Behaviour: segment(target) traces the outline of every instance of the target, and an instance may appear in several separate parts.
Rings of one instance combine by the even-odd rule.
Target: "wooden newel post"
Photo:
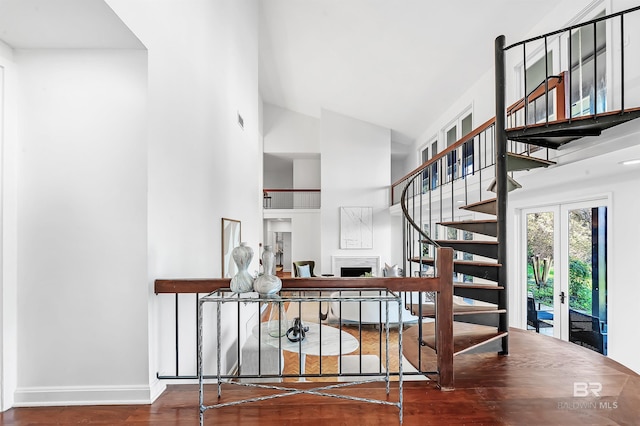
[[[436,340],[437,361],[439,374],[439,386],[441,390],[453,390],[454,386],[453,355],[454,355],[453,332],[453,257],[454,251],[450,248],[439,248],[437,256],[437,273],[440,280],[440,290],[437,294],[436,299],[436,327],[437,331]]]

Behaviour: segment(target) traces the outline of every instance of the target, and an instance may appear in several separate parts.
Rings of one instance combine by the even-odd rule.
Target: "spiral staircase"
[[[521,283],[508,283],[507,262],[506,214],[508,193],[521,187],[514,178],[529,170],[554,166],[554,150],[568,143],[579,143],[580,138],[599,136],[605,130],[640,117],[640,108],[626,108],[623,103],[618,110],[595,111],[577,116],[571,113],[571,73],[567,71],[547,76],[538,86],[521,99],[507,107],[505,103],[505,53],[512,48],[541,39],[566,31],[571,35],[579,27],[610,19],[617,19],[640,8],[635,8],[504,48],[504,37],[496,38],[496,117],[489,120],[394,184],[392,191],[393,202],[399,202],[403,211],[405,276],[428,276],[433,274],[435,247],[448,247],[454,249],[454,356],[480,352],[495,352],[508,355],[508,312],[507,293],[510,286]],[[403,353],[406,359],[421,372],[433,372],[437,334],[434,322],[420,321],[405,332]],[[430,295],[412,295],[406,301],[413,314],[421,318],[435,318],[435,310]],[[530,110],[542,102],[547,113],[541,118],[536,116],[532,123],[528,119]]]

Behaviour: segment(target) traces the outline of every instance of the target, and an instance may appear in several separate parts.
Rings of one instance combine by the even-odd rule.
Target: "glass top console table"
[[[297,394],[309,394],[398,407],[400,420],[402,424],[402,326],[390,327],[390,309],[397,309],[399,319],[402,314],[402,299],[399,295],[384,288],[288,288],[271,297],[260,296],[256,293],[234,294],[228,289],[220,289],[198,299],[198,328],[197,371],[199,386],[200,423],[203,424],[205,410],[220,408],[246,403],[262,401]],[[320,361],[320,373],[316,372],[311,377],[334,377],[351,381],[330,384],[317,382],[317,387],[295,387],[295,383],[251,383],[250,379],[257,376],[243,373],[243,368],[238,368],[234,374],[222,374],[221,369],[221,306],[228,303],[237,304],[269,304],[269,309],[278,309],[281,314],[290,308],[297,308],[297,314],[302,315],[304,304],[359,304],[378,305],[380,312],[380,355],[384,355],[384,368],[363,374],[362,370],[363,349],[358,350],[360,367],[359,371],[344,372],[340,366],[337,371],[323,372]],[[339,366],[344,355],[357,351],[360,346],[359,339],[344,329],[354,328],[353,322],[345,325],[339,317],[331,322],[305,321],[304,325],[308,327],[303,340],[291,341],[283,329],[287,324],[279,326],[278,332],[270,332],[267,322],[259,320],[257,325],[251,329],[249,338],[257,339],[259,352],[266,346],[280,353],[284,351],[297,353],[299,361],[299,381],[306,381],[305,359],[308,354],[323,357],[338,357]],[[222,383],[275,390],[274,394],[209,405],[205,404],[203,362],[203,307],[211,303],[215,304],[216,318],[216,340],[217,372],[216,377],[218,400],[222,395]],[[398,396],[397,401],[373,399],[358,395],[336,394],[331,391],[353,385],[374,382],[386,382],[386,395],[390,394],[390,335],[392,327],[397,332],[398,362]],[[259,376],[263,381],[265,377],[281,382],[283,376],[280,364],[277,374]],[[257,364],[262,365],[259,355]]]

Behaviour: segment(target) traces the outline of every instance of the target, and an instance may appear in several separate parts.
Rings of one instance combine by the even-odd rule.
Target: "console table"
[[[288,288],[279,295],[268,297],[260,296],[256,297],[256,293],[234,294],[228,289],[220,289],[198,299],[197,323],[198,329],[197,370],[199,389],[200,424],[204,424],[204,415],[206,410],[300,394],[309,394],[398,407],[400,423],[402,423],[402,326],[397,326],[398,340],[398,402],[331,393],[332,390],[369,382],[386,382],[386,394],[390,394],[389,348],[389,308],[397,309],[400,318],[402,309],[402,299],[399,295],[384,288],[299,288]],[[307,302],[370,302],[378,301],[385,310],[385,371],[378,373],[366,373],[367,379],[354,382],[347,382],[302,389],[280,385],[239,382],[242,377],[241,372],[231,375],[221,374],[221,306],[226,303],[268,303],[299,304]],[[210,405],[204,405],[203,342],[203,306],[214,302],[216,310],[216,324],[217,386],[218,398],[222,397],[222,383],[276,390],[281,392],[266,396]],[[289,342],[286,337],[271,337],[266,332],[266,324],[259,323],[255,332],[261,341],[271,346],[299,354],[301,367],[300,376],[304,379],[305,373],[303,365],[305,353],[326,356],[336,356],[355,351],[358,347],[358,341],[351,335],[341,330],[342,324],[337,328],[315,323],[305,323],[310,327],[307,337],[301,342]],[[325,376],[358,376],[358,372],[345,374],[326,373]]]

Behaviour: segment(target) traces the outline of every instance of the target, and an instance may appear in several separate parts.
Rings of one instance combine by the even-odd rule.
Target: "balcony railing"
[[[494,171],[489,169],[483,177],[483,171],[495,165],[495,118],[491,118],[447,148],[394,183],[391,188],[392,205],[400,202],[402,190],[418,173],[422,173],[421,190],[411,190],[413,194],[429,194],[437,190],[441,198],[445,186],[451,194],[450,202],[454,200],[453,194],[455,189],[464,188],[464,203],[467,204],[475,199],[469,192],[467,176],[476,176],[478,183],[477,187],[482,193],[484,180],[494,180]],[[524,125],[527,116],[526,123],[565,119],[565,102],[564,79],[567,73],[563,73],[559,76],[551,76],[548,83],[542,83],[525,98],[519,100],[507,108],[507,127],[512,128]],[[508,152],[523,155],[531,155],[535,152],[536,157],[549,159],[549,149],[510,140],[507,147]],[[548,96],[554,101],[549,105]]]
[[[321,194],[320,189],[263,189],[263,209],[319,209],[321,205]]]
[[[465,178],[470,175],[477,175],[482,181],[482,171],[495,164],[495,119],[492,118],[417,168],[393,184],[391,189],[392,205],[400,202],[402,190],[413,178],[418,173],[422,174],[420,181],[422,195],[438,190],[441,192],[444,186],[449,186],[453,192],[455,182],[464,181],[466,195],[467,189],[467,183]],[[493,179],[493,173],[488,178]]]
[[[305,378],[313,379],[363,376],[360,380],[378,376],[385,371],[391,376],[408,375],[436,377],[440,386],[445,389],[453,387],[452,292],[453,252],[449,249],[440,249],[436,266],[437,276],[416,278],[283,278],[282,294],[289,294],[293,301],[282,308],[298,317],[309,316],[308,324],[317,327],[321,324],[352,335],[358,343],[357,348],[348,354],[346,349],[333,357],[319,359],[305,370],[299,357],[294,360],[286,358],[287,365],[282,364],[280,349],[267,346],[268,341],[260,341],[261,327],[268,327],[269,311],[262,302],[248,303],[244,301],[225,303],[223,328],[216,334],[211,332],[217,320],[214,307],[210,306],[203,312],[203,322],[207,325],[204,336],[199,337],[196,314],[199,299],[213,291],[228,288],[229,279],[183,279],[155,280],[155,291],[158,296],[160,316],[159,366],[157,377],[163,380],[180,379],[192,382],[197,379],[197,348],[202,345],[205,358],[203,373],[205,379],[216,379],[215,345],[222,344],[222,365],[218,364],[226,379],[278,381]],[[437,355],[433,362],[422,361],[421,343],[405,339],[407,349],[403,349],[396,340],[393,347],[409,358],[417,360],[421,368],[402,372],[400,354],[387,353],[387,327],[379,327],[387,322],[404,323],[405,327],[419,327],[418,336],[422,336],[422,322],[408,318],[410,312],[418,311],[421,318],[423,303],[432,303],[437,307],[435,320],[438,330]],[[382,296],[391,292],[402,296],[401,308],[395,307]],[[376,360],[374,369],[368,369],[367,360]],[[268,370],[265,363],[269,361],[276,366]],[[367,292],[374,294],[370,300],[365,297]],[[298,292],[305,292],[307,300]]]

